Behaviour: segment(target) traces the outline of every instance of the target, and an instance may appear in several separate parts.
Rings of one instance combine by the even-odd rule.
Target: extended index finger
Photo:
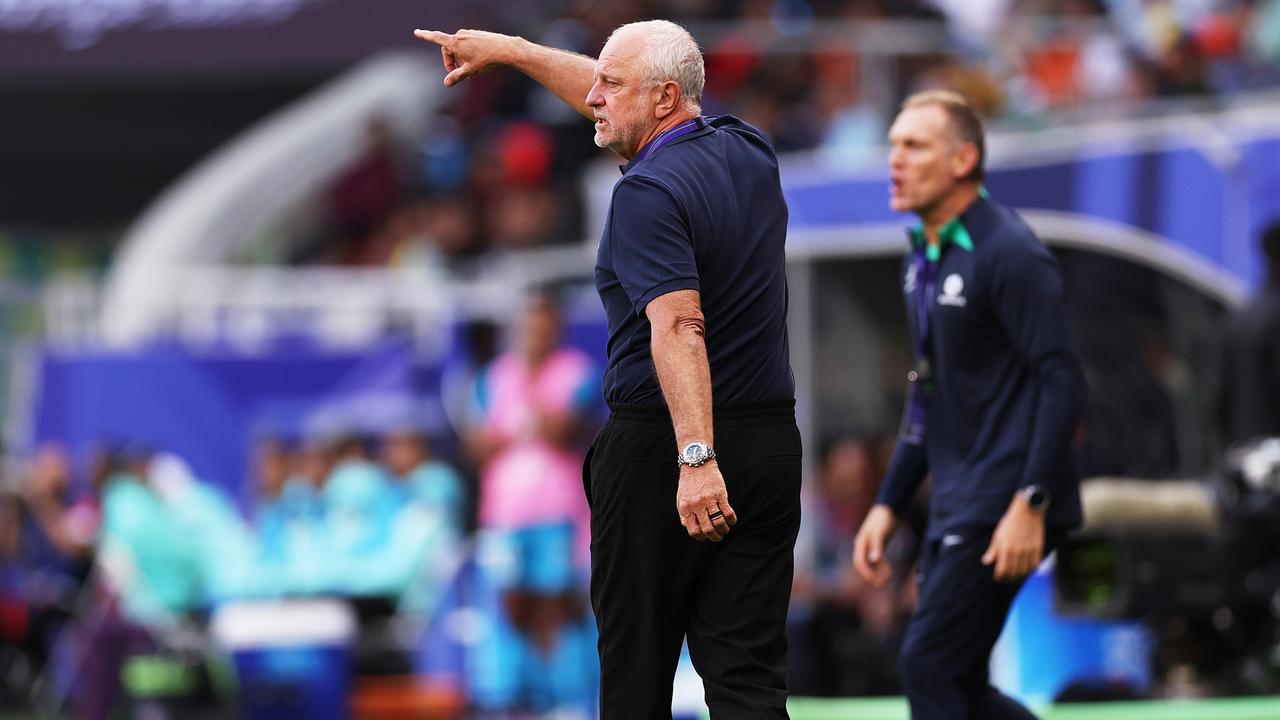
[[[447,47],[449,42],[453,40],[454,36],[450,34],[434,30],[416,29],[413,35],[421,39],[434,43],[443,47]]]

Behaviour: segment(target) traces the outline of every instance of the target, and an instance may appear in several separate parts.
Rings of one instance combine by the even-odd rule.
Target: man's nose
[[[603,105],[603,95],[599,88],[599,84],[595,83],[590,89],[586,97],[586,104],[590,107],[598,107]]]

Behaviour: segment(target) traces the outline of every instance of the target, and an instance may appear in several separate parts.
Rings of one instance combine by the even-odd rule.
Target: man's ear
[[[659,84],[654,90],[657,100],[654,110],[655,119],[663,119],[673,112],[679,107],[682,97],[680,85],[672,79]]]
[[[972,172],[976,169],[979,158],[976,144],[969,142],[963,142],[957,149],[952,158],[952,174],[955,179],[962,179],[970,176]]]

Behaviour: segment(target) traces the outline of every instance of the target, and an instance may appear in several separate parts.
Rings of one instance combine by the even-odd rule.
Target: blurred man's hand
[[[853,556],[853,563],[858,575],[876,587],[883,587],[892,574],[892,568],[884,556],[885,547],[896,526],[896,518],[888,505],[876,504],[868,513],[855,538]]]
[[[982,559],[984,565],[994,565],[994,579],[998,581],[1015,581],[1025,577],[1035,570],[1042,560],[1044,547],[1044,514],[1031,509],[1025,497],[1019,492],[997,526],[989,546]]]

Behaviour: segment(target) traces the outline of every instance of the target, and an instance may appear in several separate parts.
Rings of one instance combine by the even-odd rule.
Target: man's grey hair
[[[645,38],[646,48],[640,59],[642,72],[648,85],[652,87],[667,81],[675,81],[681,88],[682,100],[687,110],[697,113],[701,111],[701,99],[705,84],[705,70],[702,52],[696,41],[686,29],[675,23],[665,20],[648,20],[621,25],[612,32],[611,38],[621,32],[638,32]]]

